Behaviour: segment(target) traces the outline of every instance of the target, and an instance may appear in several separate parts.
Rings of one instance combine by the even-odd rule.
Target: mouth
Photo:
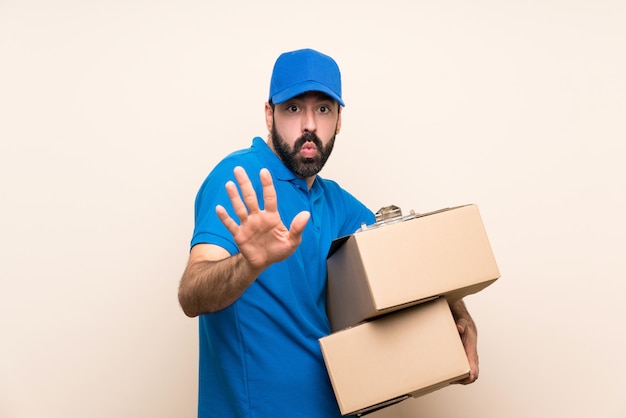
[[[304,157],[305,158],[313,158],[317,153],[317,147],[314,143],[310,142],[306,142],[300,149],[300,155]]]

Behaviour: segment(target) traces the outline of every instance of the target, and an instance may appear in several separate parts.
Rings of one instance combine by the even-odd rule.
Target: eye
[[[328,107],[329,106],[323,105],[319,107],[319,111],[324,114],[328,113],[332,110]]]
[[[299,109],[299,107],[293,104],[292,105],[288,105],[286,109],[288,112],[293,113],[297,112]]]

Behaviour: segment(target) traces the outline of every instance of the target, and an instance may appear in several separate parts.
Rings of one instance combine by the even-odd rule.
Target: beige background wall
[[[196,405],[197,323],[183,316],[176,299],[177,283],[186,260],[196,190],[212,166],[229,151],[248,146],[253,135],[265,135],[262,111],[273,62],[281,51],[311,46],[334,56],[342,66],[347,107],[336,151],[322,175],[336,179],[374,209],[391,203],[421,212],[464,203],[478,203],[502,273],[501,281],[466,300],[480,329],[481,377],[472,387],[452,387],[374,415],[381,417],[478,418],[626,417],[624,391],[626,326],[623,290],[626,277],[626,54],[626,4],[623,0],[421,1],[218,2],[185,0],[128,0],[86,1],[0,0],[0,416],[4,418],[194,417]]]

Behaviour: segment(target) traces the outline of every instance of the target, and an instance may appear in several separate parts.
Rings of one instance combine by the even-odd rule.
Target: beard
[[[271,139],[275,152],[283,162],[287,168],[299,177],[304,178],[312,177],[320,172],[328,159],[333,149],[336,135],[333,135],[325,146],[316,134],[312,132],[306,132],[295,141],[292,149],[278,133],[274,124],[272,125]],[[317,151],[314,157],[308,158],[302,157],[300,154],[303,145],[308,142],[315,144]]]

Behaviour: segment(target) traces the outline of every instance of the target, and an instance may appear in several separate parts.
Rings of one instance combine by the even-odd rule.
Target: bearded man
[[[331,57],[308,48],[282,54],[275,63],[265,110],[268,139],[254,138],[251,147],[230,154],[214,168],[199,190],[195,205],[195,223],[189,260],[179,286],[179,300],[185,314],[191,317],[199,316],[200,349],[198,415],[202,418],[275,418],[292,417],[331,418],[341,416],[323,360],[318,339],[331,333],[326,311],[326,257],[333,239],[353,233],[363,224],[375,223],[375,214],[336,183],[318,175],[330,155],[341,127],[342,93],[339,67]],[[465,326],[463,331],[474,380],[478,373],[475,328],[462,302],[452,309]],[[287,228],[283,221],[291,221]]]

